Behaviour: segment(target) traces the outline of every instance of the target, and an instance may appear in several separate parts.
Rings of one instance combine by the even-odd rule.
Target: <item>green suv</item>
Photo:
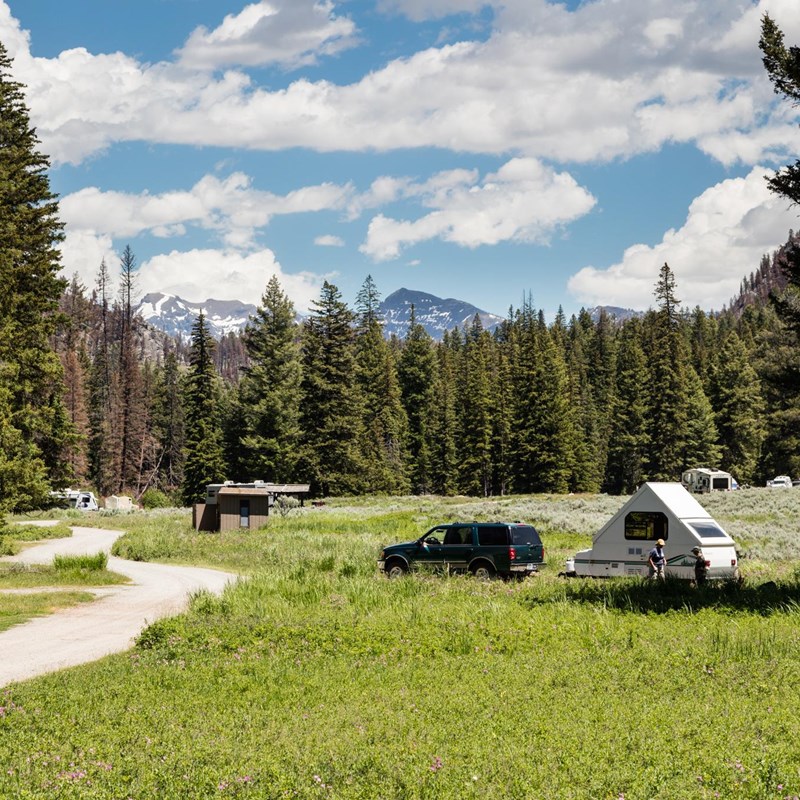
[[[425,566],[459,572],[471,572],[477,577],[486,579],[499,575],[503,577],[528,575],[534,573],[544,561],[544,546],[534,526],[517,523],[473,523],[444,524],[434,527],[417,540],[388,546],[382,550],[377,566],[391,578],[398,577],[419,566]]]

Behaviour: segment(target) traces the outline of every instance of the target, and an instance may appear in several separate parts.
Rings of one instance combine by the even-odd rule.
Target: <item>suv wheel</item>
[[[408,569],[407,565],[402,560],[393,560],[387,565],[386,574],[389,579],[395,579],[401,577],[407,573]]]
[[[491,580],[496,574],[495,570],[489,563],[480,563],[472,568],[473,575],[479,580]]]

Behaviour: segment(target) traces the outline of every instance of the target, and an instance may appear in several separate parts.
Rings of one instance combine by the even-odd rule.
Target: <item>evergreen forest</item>
[[[726,469],[742,484],[761,483],[779,473],[800,477],[800,237],[790,231],[783,247],[763,257],[722,312],[684,306],[671,266],[653,264],[653,306],[646,314],[619,321],[602,311],[546,319],[530,297],[493,331],[484,330],[479,319],[434,341],[412,315],[404,338],[385,338],[379,313],[380,291],[368,275],[352,307],[328,281],[308,316],[299,322],[293,304],[274,277],[266,283],[258,310],[244,332],[215,342],[201,313],[187,344],[150,328],[134,313],[137,297],[136,254],[127,246],[117,264],[99,263],[94,286],[60,279],[58,205],[47,178],[49,163],[30,124],[22,86],[10,77],[10,59],[0,45],[0,274],[4,286],[0,305],[0,513],[38,508],[52,489],[80,484],[104,495],[126,493],[149,505],[191,503],[204,497],[206,484],[224,480],[310,483],[315,496],[364,493],[502,495],[511,493],[632,492],[644,480],[678,480],[684,468],[704,466]],[[760,47],[777,93],[797,99],[797,49],[785,49],[780,31],[765,16]],[[771,189],[797,203],[799,165],[779,171],[770,181]]]

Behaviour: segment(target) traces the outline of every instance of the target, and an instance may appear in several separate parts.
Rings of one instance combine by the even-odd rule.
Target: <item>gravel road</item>
[[[203,589],[219,594],[229,582],[236,580],[236,575],[210,569],[139,562],[109,556],[108,569],[130,577],[132,585],[85,589],[96,594],[98,599],[11,628],[0,633],[0,686],[72,666],[96,660],[106,655],[128,649],[144,627],[159,618],[181,612],[187,607],[190,594]],[[16,556],[2,560],[26,563],[51,563],[55,554],[95,554],[100,551],[109,552],[120,531],[74,527],[72,538],[54,539],[31,547]]]

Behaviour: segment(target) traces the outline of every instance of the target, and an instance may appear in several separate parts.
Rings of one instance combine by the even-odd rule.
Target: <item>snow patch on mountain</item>
[[[191,330],[201,310],[204,314],[210,331],[215,338],[219,339],[231,332],[237,332],[243,330],[250,316],[256,312],[257,306],[238,301],[208,299],[203,302],[192,302],[173,295],[158,293],[150,293],[144,296],[137,307],[136,312],[150,325],[189,342],[191,335]]]

